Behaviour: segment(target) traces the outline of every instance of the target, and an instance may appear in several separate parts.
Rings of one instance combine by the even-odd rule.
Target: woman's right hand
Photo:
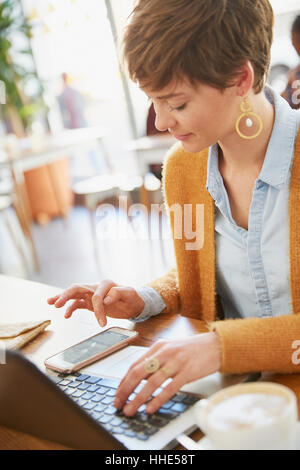
[[[68,300],[73,300],[72,304],[68,307],[65,313],[65,318],[70,318],[75,310],[80,309],[87,309],[93,311],[101,327],[106,326],[107,322],[106,316],[124,319],[129,319],[138,315],[142,312],[145,304],[144,300],[140,297],[134,288],[130,287],[121,286],[108,279],[102,281],[98,284],[94,285],[82,284],[76,284],[72,285],[60,294],[47,299],[48,304],[53,305],[58,308],[63,307]]]

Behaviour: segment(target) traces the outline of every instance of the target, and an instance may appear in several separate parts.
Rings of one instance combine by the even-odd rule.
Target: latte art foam
[[[213,406],[207,417],[207,421],[208,425],[220,430],[226,430],[247,429],[261,427],[271,424],[275,420],[285,413],[285,409],[288,404],[288,400],[282,396],[278,395],[254,393],[236,395]]]

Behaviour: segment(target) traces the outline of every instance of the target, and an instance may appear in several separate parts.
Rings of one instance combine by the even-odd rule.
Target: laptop
[[[133,418],[128,418],[113,407],[114,395],[122,376],[132,362],[145,352],[145,347],[129,346],[107,358],[74,374],[64,375],[49,371],[45,374],[20,353],[13,351],[6,351],[6,363],[0,366],[0,424],[7,427],[76,449],[119,450],[153,450],[172,449],[178,445],[177,437],[184,434],[188,435],[197,428],[193,408],[200,399],[205,398],[219,389],[239,382],[257,380],[258,375],[234,376],[223,376],[216,374],[186,386],[153,415],[147,415],[143,406]],[[198,393],[200,389],[204,393]]]

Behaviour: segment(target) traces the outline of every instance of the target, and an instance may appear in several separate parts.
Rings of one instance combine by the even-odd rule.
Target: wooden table
[[[51,319],[51,325],[37,338],[23,348],[22,352],[34,363],[44,371],[44,359],[67,347],[100,331],[99,326],[92,313],[87,311],[80,311],[68,320],[64,320],[63,309],[55,309],[47,304],[46,299],[60,292],[59,288],[12,277],[0,275],[0,323],[17,322],[41,319]],[[169,339],[182,338],[205,331],[205,324],[199,320],[190,319],[176,315],[163,315],[135,325],[129,321],[109,318],[107,327],[118,326],[139,330],[139,336],[133,344],[141,346],[149,346],[159,339]],[[4,428],[0,426],[0,449],[64,449],[61,445],[48,442],[28,435]],[[300,411],[300,375],[285,375],[265,374],[262,379],[283,384],[289,387],[297,394]],[[199,430],[191,436],[198,441],[202,436]]]
[[[43,137],[39,143],[34,146],[30,145],[30,139],[26,139],[16,140],[16,146],[6,144],[8,148],[5,152],[0,152],[0,167],[8,167],[11,161],[13,161],[16,171],[22,172],[50,164],[58,159],[60,159],[62,155],[69,154],[75,151],[82,150],[88,150],[92,147],[100,146],[106,160],[108,157],[103,146],[103,138],[107,131],[100,125],[95,127],[83,128],[63,131],[54,135],[47,135]],[[106,161],[107,165],[110,166],[110,162]]]

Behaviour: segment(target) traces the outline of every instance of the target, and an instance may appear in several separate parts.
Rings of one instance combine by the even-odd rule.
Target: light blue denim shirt
[[[293,110],[285,100],[268,85],[265,89],[266,96],[275,108],[275,122],[262,169],[255,183],[249,214],[248,231],[238,226],[232,216],[228,196],[218,166],[218,144],[210,147],[207,172],[207,189],[215,202],[216,277],[216,286],[222,305],[225,318],[237,318],[278,316],[292,313],[289,274],[289,212],[288,208],[289,188],[295,143],[300,123],[300,112]],[[145,306],[141,314],[133,320],[141,321],[158,314],[166,307],[161,296],[152,288],[145,286],[136,290],[145,299]]]

